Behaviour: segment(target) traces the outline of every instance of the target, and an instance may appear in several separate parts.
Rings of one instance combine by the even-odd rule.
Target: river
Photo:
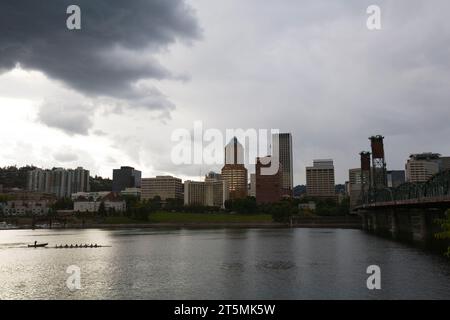
[[[97,229],[75,230],[0,230],[0,299],[6,299],[450,299],[450,260],[408,245],[377,237],[360,230],[344,229],[293,229],[176,229],[172,230],[148,229],[103,230]],[[369,276],[366,272],[368,265],[379,265],[381,272],[381,290],[367,290],[366,280]],[[81,289],[70,291],[65,282],[71,274],[65,272],[70,265],[79,266]],[[54,249],[55,244],[95,243],[109,246],[100,248],[64,249]],[[36,241],[49,243],[49,248],[27,248],[27,244]]]

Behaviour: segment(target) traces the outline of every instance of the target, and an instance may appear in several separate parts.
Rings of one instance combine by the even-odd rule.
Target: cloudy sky
[[[111,177],[113,168],[129,164],[143,171],[143,177],[169,173],[184,178],[195,178],[211,170],[220,171],[220,166],[196,165],[176,165],[171,160],[171,133],[178,128],[192,130],[194,121],[202,120],[204,128],[231,129],[235,128],[276,129],[292,133],[294,146],[294,183],[305,183],[305,167],[318,158],[334,158],[337,183],[347,180],[348,168],[359,166],[358,152],[369,149],[368,137],[373,134],[384,134],[388,169],[402,169],[409,153],[429,151],[450,155],[450,29],[448,0],[421,1],[413,0],[370,1],[358,0],[267,0],[141,0],[123,1],[115,0],[64,1],[1,0],[0,5],[0,166],[33,164],[45,168],[56,166],[68,167],[83,166],[95,174]],[[81,7],[81,30],[70,31],[66,27],[66,9],[72,3]],[[375,4],[381,8],[381,30],[371,31],[366,28],[367,6]]]

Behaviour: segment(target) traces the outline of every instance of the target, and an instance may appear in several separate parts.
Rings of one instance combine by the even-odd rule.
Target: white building
[[[98,212],[102,201],[76,201],[74,203],[74,211],[77,212]],[[126,205],[125,201],[110,201],[106,200],[108,201],[103,201],[104,202],[106,211],[113,210],[117,212],[122,212],[126,210]]]
[[[89,171],[82,168],[81,166],[75,169],[71,169],[55,168],[51,170],[37,169],[32,170],[27,173],[27,190],[33,192],[37,192],[50,193],[55,195],[59,198],[66,197],[70,197],[72,193],[81,192],[86,192],[90,191],[89,175]]]
[[[38,215],[47,215],[49,211],[50,207],[49,201],[45,200],[12,200],[7,202],[3,209],[5,215],[17,216]]]
[[[126,210],[126,202],[118,197],[116,193],[111,192],[107,192],[107,194],[101,197],[82,198],[78,198],[78,199],[74,201],[74,212],[98,212],[100,207],[101,203],[104,203],[106,211],[110,211],[112,210],[118,212],[122,212]]]
[[[219,180],[207,179],[203,182],[195,181],[185,181],[184,186],[184,205],[192,205],[211,206],[223,208],[225,207],[225,201],[229,199],[229,191],[227,183],[225,180]]]
[[[434,175],[440,172],[441,167],[441,163],[440,154],[432,153],[423,153],[421,154],[411,154],[405,166],[406,172],[406,181],[412,183],[421,182],[425,182],[431,178]]]
[[[103,191],[99,192],[80,192],[74,193],[70,196],[73,201],[80,200],[84,199],[90,201],[97,201],[102,198],[105,197],[111,193],[110,191]]]

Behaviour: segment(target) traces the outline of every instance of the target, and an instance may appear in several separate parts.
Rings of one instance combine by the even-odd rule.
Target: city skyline
[[[101,25],[95,31],[85,26],[79,34],[96,35],[107,28],[112,39],[99,38],[96,44],[89,47],[84,40],[78,49],[68,37],[59,51],[38,47],[36,43],[46,43],[47,37],[58,38],[58,32],[66,32],[64,23],[59,30],[58,8],[48,12],[35,5],[22,10],[21,24],[12,23],[18,16],[12,11],[0,10],[0,26],[17,25],[17,29],[1,39],[1,46],[10,47],[11,39],[23,40],[23,51],[13,51],[0,57],[0,105],[4,122],[0,129],[0,134],[6,138],[1,143],[0,162],[2,166],[31,164],[41,167],[86,167],[94,174],[111,177],[112,168],[127,165],[143,170],[143,176],[171,175],[194,180],[214,168],[207,166],[175,166],[170,161],[170,134],[177,128],[191,128],[194,121],[206,118],[205,127],[223,130],[227,128],[276,128],[293,134],[294,185],[305,184],[305,168],[312,159],[334,158],[337,183],[347,181],[347,169],[359,166],[357,152],[365,149],[369,134],[383,133],[387,138],[385,149],[389,170],[403,169],[405,161],[411,153],[430,152],[449,153],[450,142],[441,139],[450,133],[446,121],[449,117],[448,60],[441,54],[449,44],[446,11],[450,4],[444,0],[432,7],[421,1],[379,2],[384,12],[382,30],[373,33],[365,27],[367,2],[353,3],[305,2],[300,6],[294,1],[284,4],[272,3],[262,6],[253,1],[212,4],[208,1],[176,1],[170,6],[159,5],[154,16],[168,17],[157,29],[151,29],[152,14],[136,17],[138,30],[124,20],[117,25]],[[35,56],[50,56],[51,65],[20,54],[38,48],[46,52]],[[85,78],[76,78],[77,57],[87,58]],[[80,2],[87,23],[91,18],[87,12],[99,10],[96,5]],[[36,12],[49,23],[43,31],[36,26]],[[127,78],[118,75],[111,66],[111,60],[118,62]],[[134,12],[147,12],[145,2],[135,2]],[[110,52],[100,65],[94,57]],[[112,8],[104,14],[113,18],[118,13]],[[121,28],[134,37],[124,39]],[[113,42],[122,46],[110,51]],[[64,73],[58,72],[60,65],[65,65]],[[105,83],[97,81],[99,75]]]
[[[201,180],[210,173],[220,173],[220,169],[223,165],[216,166],[205,172],[200,172],[199,176],[190,176],[167,174],[146,175],[136,168],[121,164],[120,169],[112,168],[110,175],[103,176],[93,173],[91,169],[87,167],[87,171],[91,173],[90,177],[98,176],[113,180],[114,172],[117,172],[123,169],[130,169],[137,172],[140,178],[150,178],[162,176],[173,176],[181,179],[184,181],[196,181]],[[450,168],[450,157],[445,154],[430,152],[421,152],[419,153],[410,153],[403,163],[403,166],[398,169],[393,169],[388,162],[386,168],[388,172],[402,171],[407,173],[408,165],[412,157],[427,157],[431,155],[440,159],[442,159],[444,168]],[[242,162],[242,164],[247,171],[247,179],[249,184],[250,182],[251,175],[255,173],[255,164],[244,163],[243,157],[246,152],[245,147],[242,146],[239,140],[235,137],[226,145],[224,154],[230,153],[231,155],[234,153],[227,152],[227,147],[235,140],[242,150],[236,152],[234,156],[240,157],[238,163]],[[349,171],[360,167],[357,165],[353,167],[347,165],[344,169],[344,181],[338,181],[335,178],[335,185],[343,185],[349,181]],[[61,166],[57,167],[45,166],[35,166],[39,170],[50,171],[57,169],[70,170],[70,166]],[[307,184],[306,174],[305,179],[302,183],[294,183],[293,187]],[[438,169],[434,170],[431,170],[428,178],[439,171]],[[6,164],[0,167],[14,166],[18,164]],[[289,133],[283,133],[283,135],[289,135],[290,139],[288,140],[292,141],[292,138]],[[22,166],[34,166],[34,164],[28,163]],[[83,168],[83,167],[75,164],[74,168]],[[334,158],[329,158],[333,163],[335,168]],[[319,159],[312,159],[309,161],[322,161]],[[303,170],[308,169],[309,165],[306,165]],[[336,169],[334,175],[338,175]],[[357,159],[358,155],[354,158]],[[226,158],[224,162],[225,165]]]

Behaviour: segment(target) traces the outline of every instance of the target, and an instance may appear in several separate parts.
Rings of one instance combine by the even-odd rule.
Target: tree
[[[441,226],[442,230],[441,232],[435,234],[435,236],[436,238],[441,240],[450,239],[450,208],[446,213],[446,218],[438,221]],[[449,246],[445,255],[450,258],[450,246]]]
[[[166,211],[181,211],[183,207],[183,199],[168,198],[167,200],[166,198],[166,203],[164,207]]]
[[[224,204],[225,209],[229,211],[232,211],[233,205],[233,200],[231,199],[229,199],[225,201]]]
[[[293,205],[291,201],[285,200],[287,201],[281,201],[277,203],[269,205],[268,209],[272,216],[273,221],[277,222],[281,222],[285,223],[290,221],[293,215],[299,214],[298,213],[298,208],[294,206]]]
[[[96,177],[90,177],[89,180],[90,184],[90,188],[92,192],[105,191],[111,191],[112,189],[112,180],[108,178],[103,178],[99,176],[94,176]]]
[[[64,197],[57,200],[51,207],[54,210],[69,210],[73,209],[73,201],[72,199],[68,197]]]
[[[107,212],[106,213],[106,209],[104,201],[102,201],[99,206],[98,212],[99,216],[104,217],[105,217]]]
[[[0,184],[5,188],[17,188],[26,189],[27,176],[28,172],[37,168],[33,166],[28,166],[17,168],[17,166],[9,166],[7,167],[0,168]]]
[[[258,209],[257,203],[256,202],[256,198],[252,197],[248,197],[246,198],[230,200],[226,200],[224,204],[225,208],[229,211],[233,211],[242,214],[252,214],[257,213]]]

